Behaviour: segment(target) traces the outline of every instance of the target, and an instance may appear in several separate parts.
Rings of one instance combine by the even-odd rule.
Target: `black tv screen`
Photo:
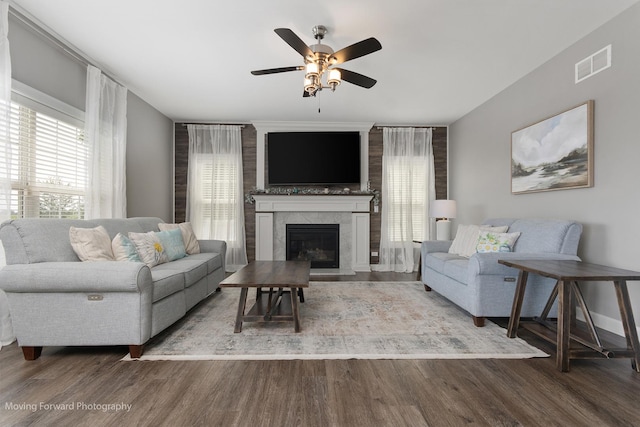
[[[360,183],[360,132],[273,132],[267,134],[267,154],[268,184],[273,185],[312,185],[355,184]]]

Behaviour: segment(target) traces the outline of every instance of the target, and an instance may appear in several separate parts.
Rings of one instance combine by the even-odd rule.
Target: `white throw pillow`
[[[69,232],[70,242],[74,251],[81,261],[113,261],[114,259],[111,244],[111,240],[106,230],[102,225],[94,228],[79,228],[71,226]]]
[[[198,241],[193,230],[192,226],[190,222],[185,222],[183,223],[177,224],[159,223],[158,226],[161,231],[167,231],[173,229],[179,228],[181,232],[186,252],[188,255],[200,253],[200,249]]]
[[[478,241],[480,231],[491,231],[495,233],[503,233],[508,230],[508,226],[500,226],[496,227],[481,225],[464,225],[459,225],[454,239],[449,249],[449,253],[456,254],[465,257],[469,257],[475,253]]]
[[[509,252],[513,252],[513,248],[521,233],[520,232],[508,233],[497,233],[490,231],[480,231],[477,246],[477,252],[480,253]]]
[[[168,258],[159,238],[155,232],[151,231],[152,232],[142,233],[129,232],[128,235],[129,239],[134,243],[139,256],[143,263],[150,267],[168,262]]]
[[[121,233],[117,233],[112,242],[112,249],[114,257],[116,261],[123,261],[142,262],[138,254],[134,243],[126,236]]]

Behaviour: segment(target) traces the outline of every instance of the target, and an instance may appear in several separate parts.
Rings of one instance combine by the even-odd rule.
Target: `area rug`
[[[506,336],[506,330],[488,320],[483,328],[474,327],[471,317],[435,292],[425,292],[421,282],[311,282],[310,287],[304,290],[305,302],[300,305],[302,331],[295,334],[292,322],[264,323],[244,321],[241,333],[233,333],[240,289],[226,288],[199,304],[181,320],[151,340],[146,346],[141,360],[277,360],[300,359],[431,359],[520,358],[547,357],[547,354],[518,338],[511,339]],[[250,290],[246,309],[255,301],[255,290]],[[122,360],[133,360],[128,355]]]

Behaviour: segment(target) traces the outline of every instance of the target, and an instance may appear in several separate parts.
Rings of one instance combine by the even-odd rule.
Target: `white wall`
[[[458,224],[478,223],[489,217],[528,217],[573,219],[583,223],[584,230],[578,255],[585,261],[640,271],[640,70],[640,4],[636,4],[450,126],[450,197],[458,201]],[[595,100],[594,187],[590,188],[512,195],[510,188],[510,144],[511,132],[589,100]],[[594,315],[594,321],[603,328],[622,333],[614,290],[611,284],[594,283],[583,286],[587,303]],[[578,84],[574,84],[574,63],[612,43],[612,67]],[[640,320],[640,282],[629,282],[634,314]]]
[[[127,216],[157,216],[167,221],[173,220],[173,122],[130,91],[127,98]],[[86,65],[74,59],[53,43],[45,39],[10,14],[9,25],[9,35],[12,66],[12,77],[19,81],[84,111],[86,87]]]

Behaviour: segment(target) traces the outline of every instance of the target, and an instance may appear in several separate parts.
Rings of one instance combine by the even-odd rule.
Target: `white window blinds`
[[[11,107],[10,133],[11,153],[11,218],[39,217],[46,218],[84,218],[84,199],[87,183],[87,161],[88,151],[84,141],[82,128],[37,111],[29,107],[12,102]]]

